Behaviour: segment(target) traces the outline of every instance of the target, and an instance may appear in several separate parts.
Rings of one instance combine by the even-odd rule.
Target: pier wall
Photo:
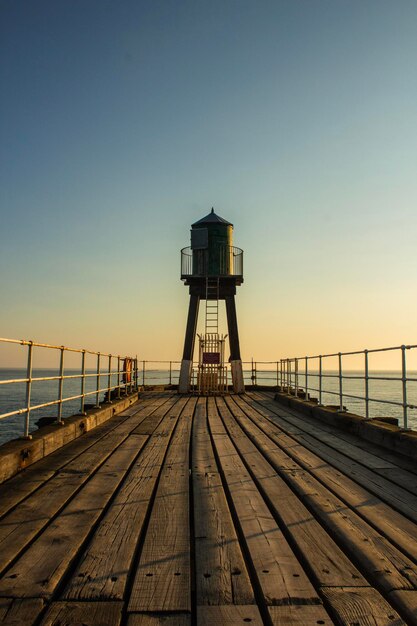
[[[100,408],[88,410],[86,415],[77,415],[66,418],[62,424],[54,424],[43,427],[33,432],[31,439],[17,439],[6,443],[0,446],[0,484],[33,463],[48,455],[77,438],[122,412],[138,400],[139,392],[134,392],[123,398],[104,405]]]

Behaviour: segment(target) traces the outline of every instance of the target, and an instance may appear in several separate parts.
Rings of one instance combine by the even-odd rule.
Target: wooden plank
[[[88,479],[90,475],[94,473],[126,438],[136,425],[136,414],[131,414],[125,421],[97,441],[96,445],[89,445],[85,452],[68,462],[68,455],[66,465],[51,479],[21,503],[0,521],[0,572],[4,569],[67,503]],[[151,403],[140,413],[142,417],[155,410],[155,405]],[[158,411],[165,412],[175,400],[173,398],[169,403],[157,408]],[[77,441],[67,447],[72,447]],[[130,407],[131,413],[134,407]]]
[[[374,495],[359,485],[343,473],[339,471],[305,447],[298,446],[288,449],[285,445],[285,451],[304,469],[309,471],[334,494],[357,512],[360,516],[388,538],[405,554],[412,559],[417,559],[417,525],[393,509]],[[271,439],[276,442],[282,451],[282,438],[275,435],[276,428],[267,421],[257,421],[257,425]],[[262,437],[256,427],[256,431],[251,427],[250,422],[246,421],[246,428],[250,429],[253,437]],[[252,408],[247,410],[252,419]],[[246,418],[243,414],[236,409],[241,417]],[[296,437],[303,442],[303,437]],[[275,457],[281,457],[278,452]]]
[[[191,611],[190,539],[189,516],[189,449],[192,418],[196,400],[191,398],[180,417],[163,466],[135,578],[133,584],[128,608],[129,612],[142,611],[156,612]]]
[[[417,475],[417,464],[411,459],[358,436],[342,429],[337,429],[337,435],[338,439],[346,441],[352,444],[359,449],[392,463],[412,474]],[[248,397],[255,399],[257,403],[270,407],[273,410],[277,410],[279,415],[284,416],[288,415],[289,417],[294,416],[300,418],[300,413],[294,409],[288,407],[284,407],[274,400],[275,392],[249,392]],[[331,433],[335,430],[334,426],[321,421],[317,418],[313,418],[317,427]]]
[[[159,415],[152,415],[144,419],[142,423],[132,432],[135,434],[142,434],[151,435],[155,430],[163,418]]]
[[[311,475],[303,471],[282,473],[286,481],[292,489],[321,522],[327,531],[355,564],[363,568],[368,579],[372,580],[386,592],[395,589],[412,589],[417,587],[417,569],[414,563],[393,546],[389,541],[374,529]],[[250,437],[259,428],[248,418],[236,413],[236,418],[244,428],[249,427],[248,433]],[[267,451],[261,450],[274,468],[274,456]],[[256,441],[262,450],[261,439]],[[274,455],[281,454],[278,447]]]
[[[176,613],[172,614],[173,613],[146,614],[134,613],[129,615],[127,623],[130,626],[191,626],[191,614]],[[216,626],[213,623],[212,626]]]
[[[363,442],[360,437],[356,437],[356,444],[348,442],[339,436],[342,432],[337,430],[337,434],[328,432],[315,420],[306,420],[305,417],[297,416],[295,413],[284,417],[285,420],[303,429],[303,439],[310,442],[313,449],[322,457],[321,450],[326,454],[326,459],[330,460],[339,455],[341,460],[343,455],[348,458],[345,461],[345,467],[350,467],[352,472],[357,472],[373,484],[380,485],[385,495],[400,502],[399,507],[405,507],[409,502],[413,505],[407,509],[413,511],[415,516],[414,521],[417,521],[416,509],[417,499],[417,482],[416,475],[397,466],[393,461],[393,457],[391,453],[391,460],[379,457],[362,448],[358,447],[357,443]],[[257,409],[263,407],[271,414],[266,416],[278,423],[273,414],[274,403],[270,401],[264,401],[259,405],[254,397],[252,401],[248,398]],[[408,515],[407,510],[399,509]],[[397,464],[401,456],[397,455]],[[376,494],[380,488],[376,487]]]
[[[182,397],[163,419],[129,473],[126,480],[97,529],[92,539],[69,582],[63,597],[67,599],[93,600],[98,599],[123,599],[128,575],[137,543],[141,534],[150,502],[170,438],[178,417],[187,401]]]
[[[86,433],[82,436],[37,462],[11,478],[6,482],[0,485],[0,518],[37,489],[57,472],[94,445],[111,432],[123,432],[124,424],[129,417],[137,417],[134,422],[129,421],[129,424],[137,425],[147,414],[158,406],[168,401],[169,396],[165,395],[164,397],[142,399],[121,413]],[[131,426],[128,431],[132,430]]]
[[[7,626],[30,626],[35,623],[39,615],[43,609],[44,604],[41,599],[20,599],[0,598],[0,624]]]
[[[221,433],[217,423],[217,433],[213,434],[214,443],[227,487],[233,503],[235,521],[239,526],[252,562],[252,568],[263,594],[266,604],[317,604],[321,602],[298,560],[295,556],[252,480],[246,470],[226,432]]]
[[[251,626],[263,626],[263,621],[257,607],[252,605],[244,606],[236,606],[227,605],[223,606],[197,606],[197,626],[212,626],[216,625],[227,626],[242,626],[246,623],[251,623]]]
[[[411,625],[417,625],[417,591],[409,591],[397,590],[391,592],[388,596],[388,600],[394,605],[404,618],[407,621],[404,623]]]
[[[127,439],[106,461],[97,472],[83,487],[56,518],[49,525],[0,580],[0,596],[23,597],[50,597],[73,559],[103,511],[109,500],[123,479],[131,464],[146,441],[146,437],[135,436]]]
[[[376,591],[371,588],[340,588],[330,587],[321,589],[321,593],[330,611],[337,615],[337,623],[348,626],[354,624],[370,626],[385,626],[389,624],[397,625],[406,624],[400,617],[396,610]]]
[[[85,602],[81,603],[73,602],[53,602],[42,621],[40,626],[74,626],[78,625],[87,626],[119,626],[122,622],[122,613],[123,603],[113,602]]]
[[[195,412],[192,437],[193,447],[192,459],[193,471],[194,528],[195,532],[196,602],[200,605],[255,604],[254,595],[234,527],[215,460],[207,425],[206,400],[199,398]]]
[[[326,585],[341,586],[345,585],[356,586],[367,586],[367,582],[356,568],[293,492],[251,441],[252,451],[252,458],[254,462],[250,464],[250,472],[256,483],[262,492],[275,516],[286,529],[287,534],[295,544],[317,586]],[[230,423],[236,424],[235,419],[225,404],[223,400],[218,400],[218,407],[227,429]],[[240,453],[240,439],[232,438]],[[268,438],[260,432],[259,438],[262,443]],[[238,415],[240,411],[235,406],[235,410]]]
[[[322,605],[297,605],[295,606],[275,606],[267,607],[273,626],[314,626],[319,625],[332,626],[334,623]],[[363,626],[358,621],[357,626]],[[349,623],[349,626],[353,626],[353,623]]]

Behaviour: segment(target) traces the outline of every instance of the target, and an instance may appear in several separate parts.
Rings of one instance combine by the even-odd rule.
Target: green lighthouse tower
[[[205,333],[200,337],[200,355],[197,382],[200,388],[209,393],[224,392],[224,337],[219,334],[218,322],[219,316],[219,302],[225,300],[230,350],[230,360],[233,388],[236,393],[244,392],[243,376],[235,302],[236,286],[243,284],[243,251],[233,245],[233,224],[216,214],[213,208],[209,214],[193,224],[191,228],[191,246],[181,250],[181,278],[189,289],[190,299],[179,385],[179,393],[186,393],[190,390],[193,364],[193,358],[200,300],[205,300]]]

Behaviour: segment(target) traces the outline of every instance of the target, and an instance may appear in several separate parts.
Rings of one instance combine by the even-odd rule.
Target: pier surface
[[[0,624],[115,626],[157,626],[268,625],[305,626],[321,624],[382,625],[417,624],[417,463],[274,403],[272,394],[257,392],[221,398],[184,397],[168,392],[149,392],[127,410],[35,464],[0,486]]]

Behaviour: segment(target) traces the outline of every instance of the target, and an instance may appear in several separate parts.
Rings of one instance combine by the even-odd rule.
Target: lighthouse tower
[[[236,286],[243,284],[243,251],[233,245],[233,225],[215,213],[213,208],[208,215],[193,224],[191,228],[191,246],[181,250],[181,278],[189,288],[190,298],[183,354],[180,373],[179,393],[187,393],[190,389],[194,349],[200,300],[205,300],[205,334],[200,337],[200,355],[201,377],[210,377],[212,392],[220,383],[221,375],[217,376],[215,370],[221,373],[224,337],[219,335],[218,323],[219,317],[219,302],[225,300],[230,351],[230,359],[233,388],[236,393],[243,393],[244,387],[235,302]]]

